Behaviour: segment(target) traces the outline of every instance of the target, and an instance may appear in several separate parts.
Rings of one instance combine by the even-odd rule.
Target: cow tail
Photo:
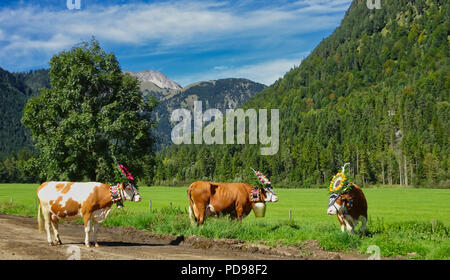
[[[40,201],[38,198],[39,205],[38,210],[38,214],[37,218],[38,222],[38,228],[40,233],[44,232],[43,231],[42,224],[41,207]]]
[[[196,221],[196,219],[194,210],[193,206],[194,208],[194,203],[191,196],[191,189],[189,186],[187,193],[188,193],[189,205],[189,213],[191,221]]]

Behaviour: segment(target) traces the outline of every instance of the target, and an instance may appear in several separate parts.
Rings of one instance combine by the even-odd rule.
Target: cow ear
[[[210,184],[210,190],[211,194],[215,194],[216,190],[219,186],[216,184]]]

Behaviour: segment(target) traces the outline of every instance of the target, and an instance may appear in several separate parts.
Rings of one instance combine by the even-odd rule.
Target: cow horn
[[[345,163],[342,167],[342,171],[340,172],[344,173],[345,171],[345,167],[348,165],[350,165],[350,162]]]

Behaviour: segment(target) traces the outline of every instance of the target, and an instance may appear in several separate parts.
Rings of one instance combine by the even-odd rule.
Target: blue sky
[[[0,67],[14,72],[40,68],[48,68],[48,61],[53,55],[82,41],[88,41],[94,35],[106,51],[115,53],[123,70],[139,71],[151,69],[160,71],[183,86],[197,81],[231,77],[246,78],[269,85],[282,76],[294,66],[299,64],[320,41],[330,35],[339,24],[352,0],[301,0],[295,1],[259,0],[223,1],[219,0],[199,1],[170,1],[80,0],[81,9],[68,9],[66,0],[0,1]]]

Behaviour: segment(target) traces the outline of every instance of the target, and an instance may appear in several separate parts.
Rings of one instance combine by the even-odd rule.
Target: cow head
[[[264,190],[265,202],[277,202],[278,200],[278,198],[271,187],[270,186],[266,186]]]
[[[131,183],[127,182],[128,183],[123,183],[121,184],[123,191],[124,200],[134,201],[136,202],[140,202],[142,199],[136,187]]]
[[[350,199],[349,195],[347,194],[335,194],[335,193],[330,195],[329,200],[327,214],[330,215],[334,215],[339,214],[345,211],[346,207],[346,205]]]

